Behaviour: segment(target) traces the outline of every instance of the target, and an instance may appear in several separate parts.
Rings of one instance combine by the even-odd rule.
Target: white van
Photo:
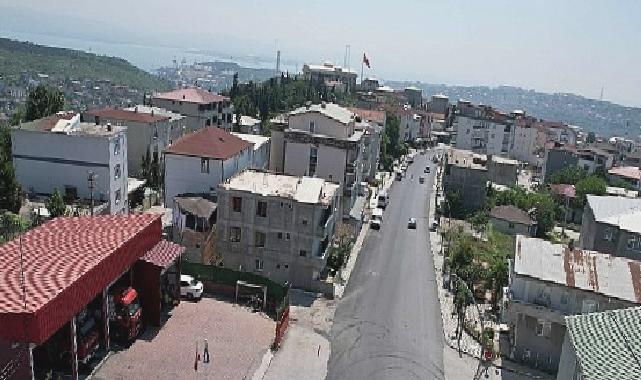
[[[378,196],[377,207],[380,208],[385,209],[389,202],[389,198],[388,194],[384,191],[381,191]]]
[[[372,211],[372,215],[370,223],[371,228],[376,229],[380,229],[383,219],[383,210],[379,208],[377,208]]]

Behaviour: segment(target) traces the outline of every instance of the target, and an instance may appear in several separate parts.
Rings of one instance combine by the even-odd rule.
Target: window
[[[315,124],[313,121],[309,123],[309,130],[311,133],[315,133]]]
[[[115,191],[115,204],[119,204],[121,200],[121,191],[120,189]]]
[[[255,270],[262,271],[263,269],[263,261],[259,259],[255,259]]]
[[[511,222],[509,222],[509,227],[510,229],[514,229],[515,228],[515,224]]]
[[[630,238],[629,238],[627,242],[627,246],[628,250],[639,251],[641,251],[641,237],[639,236],[634,236]]]
[[[114,155],[119,155],[121,147],[120,140],[120,138],[119,137],[115,139],[114,146]]]
[[[291,236],[290,237],[290,233],[286,233],[286,240],[290,240]]]
[[[237,212],[241,212],[242,210],[242,198],[240,197],[232,197],[232,211]]]
[[[230,227],[229,234],[229,241],[232,242],[240,242],[241,240],[241,228],[239,227]]]
[[[265,245],[266,236],[264,232],[255,231],[255,246],[258,247],[264,247]]]
[[[209,159],[203,158],[201,160],[201,173],[209,173]]]
[[[120,164],[116,164],[114,170],[114,179],[118,180],[121,176],[121,166]]]
[[[537,321],[536,332],[537,336],[545,337],[549,337],[550,336],[551,326],[551,322],[548,322],[544,320],[539,320]]]
[[[610,227],[606,227],[604,231],[604,233],[603,240],[612,242],[613,240],[614,242],[614,235],[615,231],[614,228]]]
[[[316,169],[318,160],[318,147],[312,146],[310,149],[309,171],[309,176],[314,176],[315,174]]]
[[[283,233],[282,232],[278,232],[277,234],[277,238],[281,240],[282,240],[283,236]]]
[[[300,250],[299,252],[299,256],[302,257],[306,257],[307,255],[307,251],[305,250]]]
[[[304,225],[304,226],[308,224],[308,221],[305,219],[302,220],[302,225]]]
[[[258,201],[260,202],[257,203],[256,215],[262,217],[266,217],[267,211],[267,202]]]

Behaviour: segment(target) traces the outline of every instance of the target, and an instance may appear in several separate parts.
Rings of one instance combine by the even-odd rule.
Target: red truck
[[[113,296],[114,308],[114,312],[110,317],[111,320],[110,327],[118,339],[124,342],[131,342],[143,331],[142,310],[140,305],[137,291],[131,287],[127,287],[116,291]]]

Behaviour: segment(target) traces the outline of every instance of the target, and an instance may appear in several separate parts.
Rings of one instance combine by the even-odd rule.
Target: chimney
[[[138,106],[135,106],[134,111],[136,114],[138,111]]]
[[[112,132],[112,127],[111,123],[107,123],[107,130],[108,132]]]

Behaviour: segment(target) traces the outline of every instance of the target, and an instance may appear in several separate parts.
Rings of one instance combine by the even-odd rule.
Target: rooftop
[[[384,125],[386,119],[386,115],[385,111],[379,110],[371,110],[359,108],[351,107],[350,106],[349,110],[359,116],[364,120],[380,124],[380,125]]]
[[[328,204],[337,192],[339,188],[339,184],[328,182],[321,178],[305,177],[300,177],[275,173],[251,170],[246,170],[231,178],[226,184],[219,185],[224,189],[229,190],[244,191],[263,196],[289,198],[301,203],[305,203],[314,204],[321,203]]]
[[[208,127],[186,135],[182,137],[165,149],[165,153],[180,155],[200,157],[225,160],[236,155],[253,144],[246,141],[222,129],[212,127]]]
[[[545,240],[517,235],[514,268],[515,273],[521,275],[564,286],[601,294],[607,297],[612,297],[635,303],[641,303],[641,262],[598,252],[578,249],[571,250],[564,245],[551,243]]]
[[[254,126],[260,123],[261,122],[260,120],[250,116],[245,115],[241,115],[241,120],[240,125],[243,126]],[[236,123],[236,114],[232,114],[232,120],[235,125]]]
[[[637,180],[641,180],[641,169],[637,167],[633,166],[621,166],[617,167],[614,167],[608,170],[608,174],[631,179]]]
[[[510,165],[514,165],[518,166],[519,165],[519,161],[517,160],[507,158],[499,156],[493,155],[492,157],[492,161],[499,164]]]
[[[220,102],[230,99],[228,97],[216,94],[205,90],[194,88],[184,88],[162,93],[158,93],[153,96],[153,98],[158,99],[187,102],[191,103],[206,104]]]
[[[185,211],[193,215],[204,218],[210,218],[213,213],[217,207],[217,203],[209,199],[204,195],[190,195],[189,194],[176,196],[174,199],[180,210]]]
[[[641,233],[641,199],[637,198],[631,198],[615,196],[603,196],[587,195],[587,201],[589,206],[593,213],[594,217],[597,222],[617,226],[623,230],[635,233]]]
[[[122,109],[108,108],[86,111],[85,114],[90,117],[90,119],[84,119],[89,122],[93,121],[91,118],[100,117],[98,118],[112,119],[126,121],[146,123],[154,123],[162,121],[169,120],[169,117],[147,113],[138,112],[134,110],[131,111]]]
[[[303,72],[308,71],[313,71],[331,73],[342,73],[354,75],[357,75],[357,72],[353,69],[345,68],[338,65],[334,65],[334,64],[330,62],[326,62],[320,65],[316,64],[305,64],[303,67]]]
[[[495,206],[490,212],[490,216],[494,218],[504,220],[515,223],[524,224],[529,226],[536,223],[530,216],[527,212],[518,208],[514,206],[508,205],[503,205],[501,206]]]
[[[13,128],[16,130],[21,130],[37,132],[45,132],[79,136],[82,135],[107,136],[112,136],[127,128],[124,126],[117,126],[97,125],[93,123],[80,122],[80,115],[73,112],[60,112],[54,115],[21,124]]]
[[[355,116],[353,112],[348,109],[333,103],[323,103],[319,104],[315,104],[298,108],[294,110],[289,113],[290,117],[292,116],[304,114],[312,112],[318,113],[322,114],[343,124],[348,124],[354,121]]]
[[[641,333],[639,329],[641,322],[641,307],[636,307],[589,314],[570,316],[566,317],[566,324],[571,342],[574,348],[579,366],[585,379],[594,380],[608,380],[612,379],[631,380],[641,378],[641,363],[638,356],[641,351]]]
[[[551,184],[550,187],[551,191],[555,194],[570,198],[572,198],[576,197],[576,190],[574,185],[568,184]]]
[[[270,137],[262,136],[263,135],[245,134],[235,132],[231,132],[231,134],[244,140],[254,145],[254,150],[259,150],[262,146],[270,141]]]
[[[138,105],[124,109],[130,111],[135,111],[139,113],[155,115],[162,116],[166,117],[173,121],[181,120],[185,118],[183,115],[168,110],[160,107],[156,107],[144,105]]]

